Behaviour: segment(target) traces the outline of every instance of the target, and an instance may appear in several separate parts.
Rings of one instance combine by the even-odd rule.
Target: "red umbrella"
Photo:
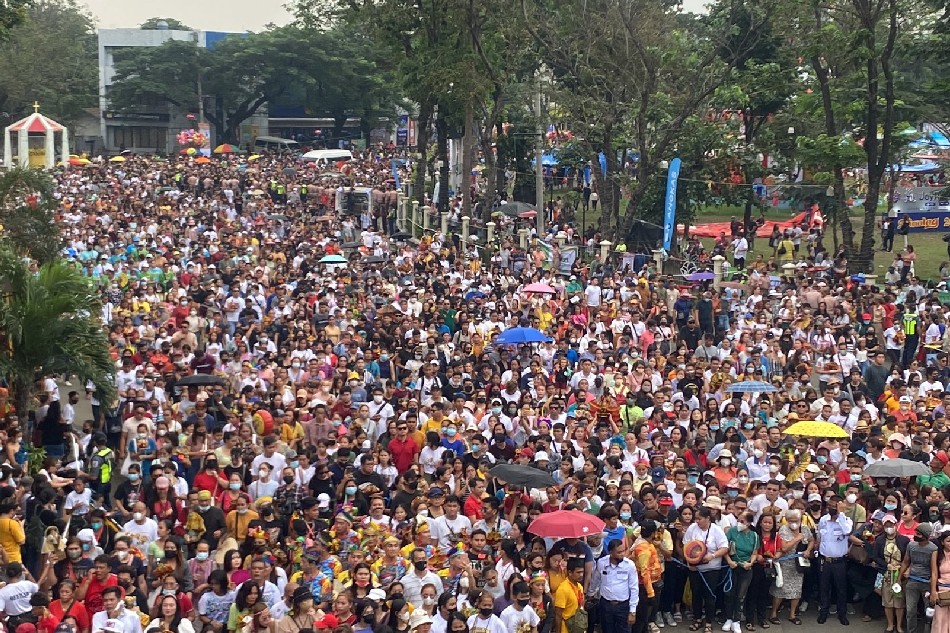
[[[529,530],[532,534],[545,538],[582,538],[604,531],[605,522],[595,516],[576,510],[560,510],[543,514],[530,523]]]
[[[530,211],[525,211],[518,214],[518,217],[524,219],[534,219],[537,215],[537,211],[533,210],[528,210]]]

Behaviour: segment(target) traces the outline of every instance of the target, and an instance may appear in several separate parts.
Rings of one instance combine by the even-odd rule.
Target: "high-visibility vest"
[[[915,313],[906,313],[903,317],[903,327],[905,335],[917,335],[918,315]]]

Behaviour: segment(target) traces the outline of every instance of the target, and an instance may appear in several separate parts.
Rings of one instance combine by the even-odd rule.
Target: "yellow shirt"
[[[304,439],[304,430],[302,426],[299,422],[295,422],[292,424],[285,423],[281,425],[281,440],[288,445],[295,439]]]
[[[554,607],[562,609],[561,616],[561,629],[556,633],[569,633],[565,622],[576,613],[582,604],[581,599],[583,595],[583,590],[582,586],[574,583],[573,581],[566,580],[559,585],[554,597]]]
[[[562,571],[558,570],[553,571],[549,570],[548,573],[548,580],[550,588],[550,592],[552,596],[555,595],[559,587],[567,578],[566,573]]]
[[[0,545],[6,553],[8,562],[17,562],[22,563],[21,547],[25,542],[25,533],[23,528],[19,522],[10,518],[0,519]]]

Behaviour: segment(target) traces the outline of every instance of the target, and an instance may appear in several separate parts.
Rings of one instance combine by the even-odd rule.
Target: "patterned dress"
[[[786,599],[800,599],[802,594],[803,574],[798,570],[796,559],[786,559],[779,562],[781,568],[784,585],[780,588],[775,587],[773,582],[770,592],[771,596]],[[795,536],[787,526],[783,525],[779,530],[779,537],[781,541],[786,542],[794,540]],[[802,545],[807,546],[815,536],[808,527],[802,526],[801,531],[803,538]]]

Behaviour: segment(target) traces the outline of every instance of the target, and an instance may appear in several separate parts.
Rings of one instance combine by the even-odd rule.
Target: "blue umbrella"
[[[726,391],[732,393],[755,393],[762,392],[769,393],[776,392],[779,390],[770,383],[760,381],[746,381],[735,383],[729,386]]]
[[[333,263],[338,264],[343,263],[347,263],[347,259],[343,256],[334,254],[325,256],[320,260],[319,259],[320,263]]]
[[[486,297],[486,295],[480,291],[470,291],[464,296],[465,300],[481,299]]]
[[[695,272],[687,276],[687,280],[692,282],[705,281],[709,281],[714,279],[715,277],[714,273],[708,272]]]
[[[499,345],[511,345],[546,342],[552,340],[537,329],[528,327],[514,327],[503,332],[495,339],[495,343]]]

